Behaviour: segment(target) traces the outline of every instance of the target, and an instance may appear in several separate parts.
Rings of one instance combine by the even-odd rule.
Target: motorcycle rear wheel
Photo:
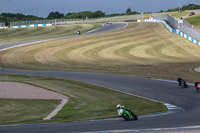
[[[136,115],[134,115],[134,120],[138,120],[138,116]]]

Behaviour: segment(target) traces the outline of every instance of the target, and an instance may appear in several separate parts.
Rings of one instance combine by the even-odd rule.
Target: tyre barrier
[[[178,35],[183,37],[192,42],[198,45],[199,47],[200,45],[200,41],[197,40],[191,37],[177,29],[174,29],[169,26],[166,22],[167,21],[156,19],[145,19],[145,22],[152,22],[163,23],[168,30],[172,33],[174,33],[178,34]]]

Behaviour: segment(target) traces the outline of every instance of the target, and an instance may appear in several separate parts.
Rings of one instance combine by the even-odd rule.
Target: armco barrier
[[[28,25],[14,26],[9,27],[12,28],[24,28],[31,27],[35,27],[48,26],[52,26],[52,24],[35,24],[33,25]]]
[[[181,32],[180,30],[171,28],[164,20],[154,19],[145,19],[145,22],[154,22],[163,23],[170,32],[178,34],[178,35],[183,37],[192,42],[200,46],[200,42],[197,40]]]

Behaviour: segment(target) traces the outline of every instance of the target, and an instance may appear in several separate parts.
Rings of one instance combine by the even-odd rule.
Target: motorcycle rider
[[[120,110],[125,108],[125,107],[120,105],[119,103],[117,106],[118,115],[122,115],[121,114]]]
[[[187,84],[186,84],[185,80],[184,80],[180,78],[177,79],[177,80],[179,84],[179,86],[182,86],[182,84],[184,88],[188,88]]]
[[[78,30],[77,34],[80,35],[81,35],[81,32]]]
[[[197,81],[195,81],[196,92],[197,91],[199,90],[198,86],[199,82]]]
[[[120,113],[121,109],[123,109],[130,112],[133,116],[135,115],[132,111],[125,107],[125,106],[118,104],[117,107],[118,115],[121,115],[121,111]]]

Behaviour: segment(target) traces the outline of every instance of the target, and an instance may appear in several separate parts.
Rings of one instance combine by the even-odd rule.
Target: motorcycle
[[[197,91],[199,91],[200,89],[200,82],[195,81],[196,92]]]
[[[81,35],[81,32],[79,31],[76,33],[79,35]]]
[[[118,115],[122,117],[123,119],[127,121],[134,120],[138,120],[138,116],[136,115],[131,111],[125,107],[120,105],[117,106],[118,111]]]
[[[179,84],[179,86],[184,88],[188,88],[188,86],[185,81],[186,80],[184,80],[180,78],[177,79],[177,80]]]

